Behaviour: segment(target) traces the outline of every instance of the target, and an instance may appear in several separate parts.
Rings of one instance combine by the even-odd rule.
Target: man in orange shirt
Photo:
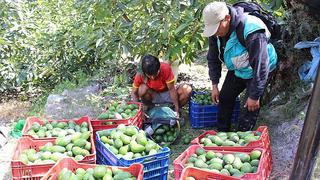
[[[189,99],[192,90],[191,86],[185,84],[175,87],[175,82],[173,73],[170,65],[166,63],[162,62],[161,63],[157,57],[147,54],[142,59],[141,65],[142,69],[142,73],[137,73],[134,78],[133,89],[131,94],[133,101],[138,101],[140,98],[143,102],[156,103],[173,103],[175,107],[175,111],[179,118],[179,107],[181,107],[187,103]]]

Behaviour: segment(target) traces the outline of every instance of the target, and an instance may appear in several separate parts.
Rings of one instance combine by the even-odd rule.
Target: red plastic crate
[[[42,140],[55,139],[58,137],[54,137],[48,138],[49,137],[39,138],[35,138],[28,134],[27,133],[28,131],[31,127],[34,122],[38,122],[41,125],[43,125],[43,121],[40,119],[36,117],[28,117],[24,126],[22,130],[22,136],[25,137],[29,137],[36,140]],[[83,122],[87,122],[88,124],[88,131],[93,132],[93,130],[90,119],[88,116],[85,116],[78,119],[72,119],[54,120],[48,120],[48,122],[56,121],[59,122],[67,122],[71,121],[71,120],[75,122],[75,124],[82,124]]]
[[[244,147],[258,147],[265,148],[270,146],[270,140],[268,131],[268,127],[266,126],[261,126],[255,131],[252,132],[260,132],[261,134],[259,140],[249,142],[246,146],[241,146]],[[207,135],[216,135],[217,133],[217,132],[213,130],[210,130],[205,132],[193,140],[191,141],[191,145],[201,145],[200,142],[201,139]],[[220,147],[222,147],[221,145]]]
[[[266,126],[260,126],[255,132],[260,132],[261,134],[259,140],[249,142],[246,146],[238,146],[236,147],[240,150],[243,148],[249,147],[256,148],[261,148],[265,150],[266,152],[266,156],[268,160],[268,164],[272,164],[272,159],[271,148],[270,137],[268,131],[268,127]],[[193,140],[192,140],[190,144],[193,145],[201,145],[200,142],[200,140],[204,137],[209,134],[212,135],[216,135],[217,133],[217,132],[213,130],[210,130],[205,132]],[[218,146],[223,148],[226,150],[228,150],[228,148],[232,149],[235,147],[229,146]]]
[[[82,168],[86,170],[86,169],[90,168],[94,168],[98,165],[94,164],[89,164],[79,163],[74,160],[75,159],[69,158],[65,158],[60,160],[42,177],[42,179],[40,180],[56,180],[59,173],[63,168],[66,168],[74,172],[77,168]],[[143,178],[143,165],[141,164],[132,164],[131,166],[127,167],[116,167],[124,171],[129,172],[135,177],[138,179],[136,180],[142,180]],[[107,166],[105,167],[111,168],[111,166]]]
[[[190,156],[195,153],[197,148],[202,147],[206,152],[210,150],[212,150],[215,152],[219,152],[223,154],[234,153],[240,152],[243,153],[249,153],[253,150],[256,149],[261,151],[262,153],[260,159],[259,165],[256,173],[247,173],[243,175],[243,176],[239,178],[228,176],[222,174],[211,172],[209,170],[210,176],[210,178],[215,179],[231,180],[235,179],[262,180],[266,180],[269,176],[271,172],[271,163],[270,165],[266,156],[267,155],[265,150],[261,148],[244,147],[240,149],[237,147],[228,147],[227,149],[223,147],[205,147],[197,145],[192,145],[182,153],[179,157],[175,159],[173,163],[174,169],[175,180],[177,180],[182,179],[179,177],[183,177],[181,174],[184,168],[184,165]],[[199,179],[204,179],[204,175],[203,177],[201,173],[199,173],[199,176],[194,178]],[[195,168],[193,169],[197,169],[199,168]]]
[[[42,140],[38,140],[32,139],[28,137],[23,137],[18,140],[16,149],[12,158],[11,164],[12,172],[12,178],[15,179],[34,179],[32,180],[40,179],[54,164],[29,165],[28,165],[20,161],[19,158],[20,155],[23,150],[32,148],[36,150],[37,151],[39,151],[40,146],[42,146],[49,142],[54,143],[55,139]],[[91,154],[84,157],[84,159],[78,162],[84,163],[95,164],[96,160],[96,150],[94,144],[93,137],[91,134],[90,138],[91,144]]]
[[[196,168],[189,167],[184,169],[183,170],[181,174],[180,180],[186,180],[186,178],[190,176],[195,178],[197,180],[238,180],[240,179],[235,177],[229,176],[226,178],[224,175],[216,173],[214,175],[212,172]],[[258,180],[260,179],[255,179]]]
[[[116,128],[119,124],[129,125],[133,125],[138,127],[140,130],[142,127],[143,122],[142,115],[142,103],[136,102],[129,102],[126,104],[135,104],[139,107],[137,112],[136,115],[127,119],[118,119],[120,120],[114,119],[101,120],[95,119],[91,119],[91,123],[93,128],[94,139],[96,135],[96,131],[97,131]],[[108,125],[106,123],[113,123]]]

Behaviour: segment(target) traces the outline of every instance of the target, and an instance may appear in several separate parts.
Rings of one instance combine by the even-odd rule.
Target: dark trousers
[[[218,108],[218,131],[230,131],[231,125],[231,119],[236,99],[243,90],[247,89],[245,96],[245,101],[247,100],[248,96],[248,89],[251,79],[248,80],[239,78],[234,75],[234,71],[228,71],[225,81],[220,92]],[[256,123],[258,116],[259,110],[251,112],[246,108],[241,108],[240,106],[241,111],[238,120],[238,131],[245,131],[252,130]],[[241,104],[245,105],[245,102]]]

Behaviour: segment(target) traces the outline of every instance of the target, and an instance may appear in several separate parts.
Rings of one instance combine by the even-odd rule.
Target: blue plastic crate
[[[218,121],[217,117],[218,113],[218,109],[217,105],[201,105],[195,102],[191,99],[189,105],[189,116],[192,128],[200,128],[216,126],[218,125]],[[231,123],[236,123],[238,119],[240,111],[240,100],[241,99],[237,98],[231,119]],[[206,92],[194,92],[193,91],[192,96],[194,96],[194,94],[206,94]]]
[[[127,160],[123,158],[119,158],[112,152],[101,142],[99,132],[98,130],[96,133],[96,140],[97,158],[97,162],[98,164],[102,164],[116,166],[120,166],[127,167],[134,163],[139,163],[143,164],[144,168],[144,179],[149,180],[149,179],[166,180],[168,175],[169,163],[170,153],[170,149],[166,147],[161,149],[162,152],[152,155],[150,155],[130,160]],[[112,130],[111,128],[110,131]]]
[[[115,164],[111,164],[102,154],[103,153],[99,153],[101,152],[97,150],[96,153],[97,158],[96,163],[96,164],[100,164],[112,166],[117,166]]]

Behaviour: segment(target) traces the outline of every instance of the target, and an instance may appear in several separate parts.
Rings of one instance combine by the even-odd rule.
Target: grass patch
[[[298,81],[296,85],[292,92],[287,93],[285,97],[283,98],[284,102],[286,102],[284,107],[283,110],[284,117],[290,119],[296,117],[298,114],[304,107],[301,107],[301,103],[302,105],[304,101],[309,99],[308,96],[309,98],[307,91],[311,88],[311,84],[307,84],[301,81]]]
[[[47,92],[45,93],[44,93],[40,96],[31,101],[31,105],[32,104],[28,112],[27,113],[28,116],[42,116],[44,113],[44,107],[46,103],[47,99],[47,98],[49,95],[49,93]]]
[[[89,85],[90,81],[90,76],[81,71],[80,71],[76,73],[73,80],[67,80],[63,81],[57,85],[55,87],[52,91],[52,93],[59,94],[63,92],[65,90],[73,90],[77,88],[85,87],[85,86]]]

